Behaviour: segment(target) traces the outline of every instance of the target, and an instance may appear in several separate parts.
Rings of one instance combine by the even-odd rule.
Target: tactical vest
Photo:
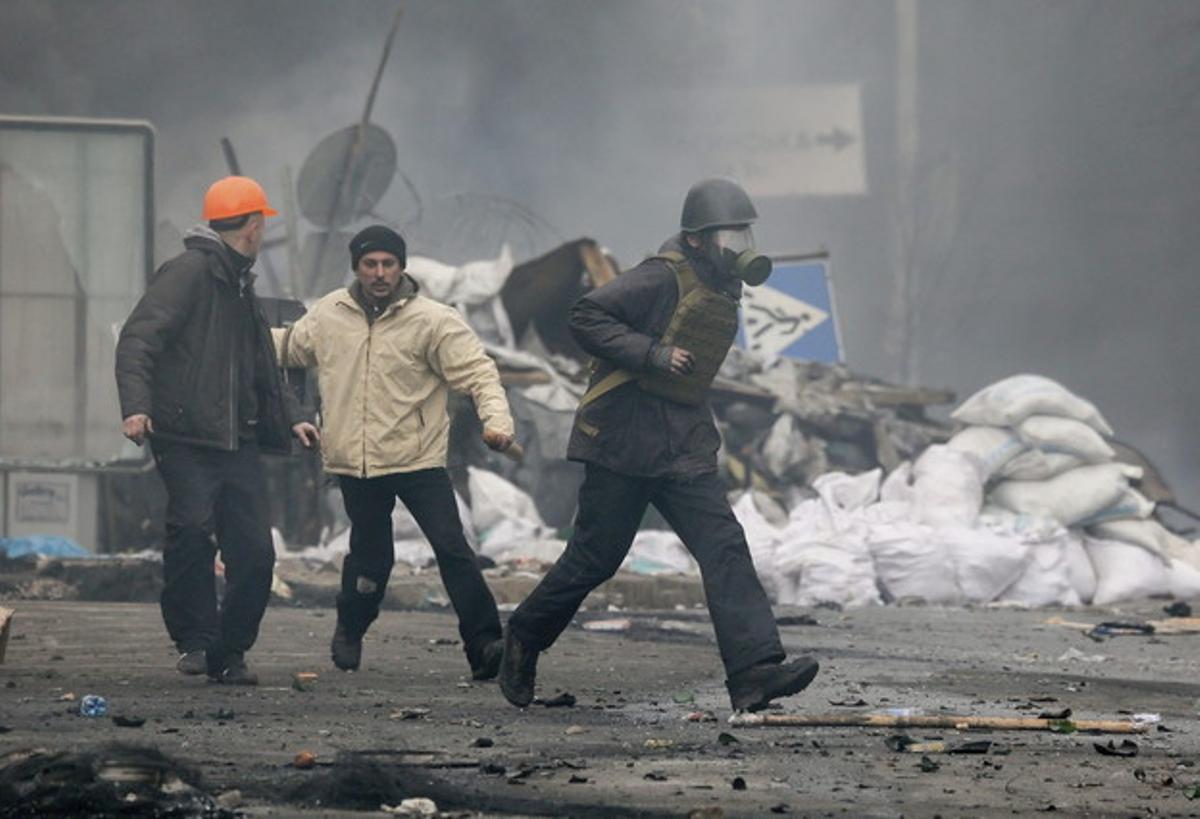
[[[684,349],[693,354],[694,364],[692,372],[682,376],[666,372],[653,372],[636,375],[623,370],[616,370],[594,385],[581,400],[580,409],[626,381],[637,379],[640,388],[656,396],[687,405],[700,405],[735,339],[738,327],[738,300],[704,285],[685,256],[678,252],[667,252],[650,258],[665,260],[675,273],[679,295],[676,307],[659,343]]]

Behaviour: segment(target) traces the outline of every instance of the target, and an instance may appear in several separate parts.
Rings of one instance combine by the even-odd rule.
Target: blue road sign
[[[782,356],[839,364],[843,357],[827,254],[802,256],[773,256],[773,271],[767,283],[757,288],[747,287],[743,290],[741,327],[738,341],[742,347],[767,356]]]

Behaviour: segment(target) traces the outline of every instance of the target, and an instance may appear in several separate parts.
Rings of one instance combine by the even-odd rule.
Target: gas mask
[[[710,255],[720,271],[740,280],[751,286],[758,286],[766,281],[772,270],[772,264],[770,259],[756,251],[751,227],[747,225],[743,227],[725,228],[717,228],[710,233]]]

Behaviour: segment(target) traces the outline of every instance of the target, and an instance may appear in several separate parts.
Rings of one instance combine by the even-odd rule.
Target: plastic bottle
[[[102,696],[91,694],[87,694],[80,700],[79,711],[80,715],[88,717],[102,717],[106,715],[108,711],[108,704],[107,699]]]

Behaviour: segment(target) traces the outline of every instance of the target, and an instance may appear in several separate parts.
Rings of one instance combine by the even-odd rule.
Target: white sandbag
[[[1167,592],[1169,588],[1167,569],[1159,558],[1142,547],[1118,541],[1089,538],[1085,539],[1085,547],[1097,575],[1097,588],[1092,601],[1094,605],[1105,606],[1122,601],[1138,599]]]
[[[954,435],[946,445],[951,449],[967,455],[975,460],[979,469],[981,480],[985,481],[1003,467],[1012,459],[1027,449],[1028,445],[1012,430],[990,426],[970,426]]]
[[[953,526],[970,527],[975,523],[983,503],[983,486],[979,469],[973,457],[943,445],[932,445],[914,463],[913,506],[917,522],[935,526]]]
[[[1018,513],[1053,517],[1065,526],[1070,526],[1115,503],[1127,487],[1127,480],[1142,476],[1141,468],[1119,463],[1108,463],[1080,467],[1044,481],[1003,481],[989,492],[989,501]]]
[[[428,541],[423,538],[405,538],[395,540],[393,544],[394,561],[416,567],[426,566],[435,561],[435,555]]]
[[[997,476],[1006,479],[1030,481],[1046,480],[1085,464],[1083,459],[1075,456],[1061,453],[1047,453],[1037,449],[1029,449],[1014,457],[998,470]]]
[[[445,304],[464,305],[479,305],[497,295],[509,276],[514,265],[511,248],[505,243],[496,259],[474,261],[457,267],[426,257],[411,255],[407,258],[406,272],[410,274],[421,284],[421,294]]]
[[[966,424],[1014,427],[1030,416],[1038,414],[1072,418],[1084,422],[1100,433],[1111,437],[1113,430],[1092,403],[1072,393],[1056,381],[1039,375],[1021,374],[1001,380],[981,389],[970,397],[951,414],[953,418]]]
[[[622,565],[633,571],[644,574],[662,574],[667,573],[698,574],[699,568],[677,535],[673,531],[657,530],[640,530],[635,537],[632,546]]]
[[[777,567],[776,555],[782,536],[782,529],[770,523],[760,511],[753,492],[747,491],[741,495],[731,508],[744,530],[754,566],[769,597],[777,603],[784,588],[781,570]]]
[[[1156,505],[1139,492],[1131,487],[1126,487],[1114,503],[1082,521],[1078,522],[1078,526],[1086,527],[1110,521],[1147,519],[1152,515]]]
[[[999,506],[985,503],[977,523],[1003,536],[1015,537],[1023,542],[1029,543],[1049,541],[1065,535],[1068,529],[1051,516],[1020,514]]]
[[[791,580],[792,589],[782,593],[779,603],[787,605],[814,606],[823,603],[836,603],[846,607],[877,604],[881,602],[875,579],[875,572],[870,553],[864,547],[835,541],[828,542],[811,542],[791,545],[786,557],[780,557],[779,566],[783,576]]]
[[[1072,582],[1071,567],[1067,546],[1070,539],[1064,537],[1030,545],[1029,560],[1020,576],[998,597],[1002,601],[1034,607],[1053,605],[1079,606],[1082,602]]]
[[[908,504],[914,503],[912,461],[904,461],[895,468],[883,481],[880,488],[880,500],[884,502],[894,502]]]
[[[1049,454],[1062,454],[1074,456],[1090,463],[1101,463],[1114,459],[1115,453],[1094,428],[1079,420],[1048,415],[1032,415],[1021,422],[1016,429],[1021,438],[1031,446]]]
[[[1170,566],[1167,571],[1168,590],[1171,595],[1177,598],[1186,600],[1200,598],[1200,569],[1176,559],[1172,559]]]
[[[878,500],[882,474],[882,469],[876,469],[854,476],[839,472],[824,473],[813,482],[813,488],[824,501],[831,512],[838,513],[849,512],[860,509]]]
[[[545,526],[533,500],[528,494],[498,474],[472,466],[468,468],[468,485],[472,501],[471,520],[482,541],[486,532],[504,519],[518,519],[540,527]]]
[[[919,598],[929,603],[955,605],[963,603],[953,562],[946,545],[931,537],[931,528],[917,524],[906,524],[875,531],[876,540],[869,544],[878,583],[886,590],[888,599]]]
[[[542,532],[529,530],[521,522],[509,520],[498,524],[493,531],[493,537],[488,541],[487,556],[498,564],[553,564],[561,555],[567,544],[565,540],[545,536]]]
[[[1014,536],[1005,536],[984,528],[943,527],[932,531],[931,536],[942,542],[953,565],[956,582],[963,601],[967,603],[985,603],[993,601],[1022,575],[1029,560],[1030,546]]]
[[[392,531],[393,541],[397,543],[404,541],[424,541],[425,537],[415,518],[409,511],[403,502],[397,500],[392,513]],[[479,544],[473,523],[472,511],[463,498],[455,490],[454,495],[460,519],[463,524],[464,535],[471,549],[478,554]],[[422,563],[405,558],[405,562],[415,565],[422,565]],[[421,561],[421,555],[414,553],[414,560]],[[397,551],[397,560],[401,559],[401,552]]]
[[[1200,561],[1196,561],[1197,549],[1187,540],[1169,531],[1156,520],[1116,520],[1099,523],[1088,528],[1088,532],[1099,539],[1118,541],[1136,545],[1158,556],[1164,563],[1170,558],[1177,558],[1200,568]]]
[[[1083,604],[1089,604],[1093,602],[1097,586],[1097,576],[1085,546],[1083,538],[1073,534],[1067,540],[1066,549],[1067,573],[1072,587]]]

